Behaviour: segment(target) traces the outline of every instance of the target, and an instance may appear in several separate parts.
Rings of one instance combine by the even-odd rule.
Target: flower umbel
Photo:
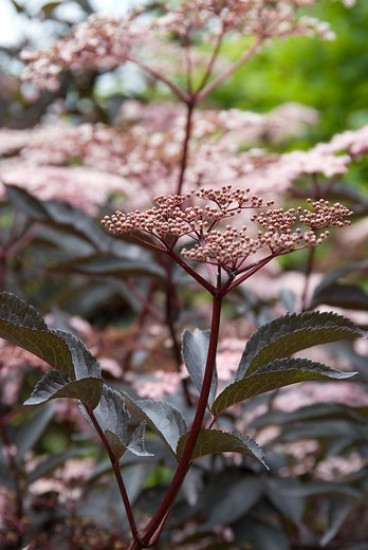
[[[203,189],[182,195],[161,196],[155,199],[156,206],[145,211],[135,211],[126,213],[118,211],[111,216],[105,216],[101,223],[115,236],[128,234],[149,246],[175,256],[174,248],[180,239],[184,238],[186,242],[180,253],[181,257],[188,260],[206,263],[217,267],[217,272],[220,277],[225,274],[233,280],[237,276],[256,271],[272,258],[300,249],[320,245],[328,236],[328,231],[320,231],[330,227],[340,227],[351,224],[347,218],[353,214],[348,208],[339,203],[331,205],[326,200],[310,201],[310,209],[300,207],[284,210],[280,208],[272,208],[273,201],[264,202],[260,197],[251,194],[250,190],[234,189],[230,186],[224,186],[220,189]],[[255,254],[263,248],[267,253],[262,256],[258,254],[254,263],[246,263],[249,257]],[[245,210],[251,210],[248,219],[244,220]],[[247,277],[238,278],[237,285]],[[234,219],[233,224],[229,224],[229,219]],[[245,220],[250,225],[241,225]]]

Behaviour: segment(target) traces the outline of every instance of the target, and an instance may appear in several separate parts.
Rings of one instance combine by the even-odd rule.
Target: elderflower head
[[[249,268],[245,261],[262,249],[266,250],[266,258],[271,258],[303,248],[316,246],[322,243],[328,236],[327,228],[344,226],[350,223],[346,218],[352,214],[349,209],[339,203],[331,205],[326,200],[310,201],[310,209],[298,207],[285,210],[281,208],[272,208],[272,201],[264,202],[260,197],[250,194],[250,190],[234,189],[230,186],[224,186],[220,189],[203,189],[182,195],[174,195],[159,197],[155,200],[157,206],[142,212],[138,210],[126,213],[119,211],[103,219],[102,224],[113,234],[117,236],[129,234],[147,245],[172,255],[175,246],[181,239],[185,239],[185,245],[181,250],[181,257],[191,261],[207,263],[215,266],[232,278],[245,273]],[[238,220],[249,223],[239,227]],[[245,221],[245,210],[251,210]],[[229,223],[232,218],[235,223]]]
[[[186,45],[196,43],[200,35],[205,44],[215,46],[228,33],[238,33],[242,36],[253,36],[260,44],[271,38],[282,38],[292,35],[318,35],[328,40],[334,37],[329,25],[314,18],[299,14],[300,8],[314,4],[317,0],[280,0],[276,1],[262,0],[188,0],[170,8],[163,6],[157,17],[140,17],[146,9],[133,11],[122,18],[115,18],[99,14],[95,14],[72,30],[67,37],[57,42],[47,49],[23,52],[22,57],[28,63],[22,78],[35,82],[41,88],[55,90],[62,72],[66,69],[79,70],[85,68],[93,68],[100,70],[115,68],[127,62],[133,62],[155,77],[167,82],[169,73],[160,74],[161,68],[157,62],[173,43],[172,36],[179,38],[178,44]],[[344,0],[346,6],[352,5],[352,0]],[[173,70],[181,64],[173,63],[170,68]]]

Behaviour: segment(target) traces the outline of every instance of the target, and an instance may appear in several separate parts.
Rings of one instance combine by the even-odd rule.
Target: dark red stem
[[[135,540],[131,545],[130,550],[138,550],[152,546],[158,539],[166,519],[179,492],[189,468],[192,456],[203,422],[207,407],[215,366],[218,343],[221,314],[221,310],[223,295],[219,293],[214,295],[213,299],[211,328],[209,345],[202,388],[199,398],[197,410],[189,433],[188,438],[176,471],[166,494],[160,506],[139,537],[140,540]]]
[[[185,135],[184,139],[180,165],[180,169],[177,188],[176,193],[180,195],[182,192],[184,181],[185,172],[187,167],[188,162],[189,150],[189,144],[191,136],[192,130],[192,122],[194,110],[196,103],[196,98],[194,94],[191,100],[186,102],[187,111],[185,131]]]
[[[121,473],[120,468],[120,461],[114,454],[109,443],[94,414],[92,409],[88,405],[84,404],[87,413],[109,457],[116,480],[118,485],[120,494],[122,498],[133,538],[137,543],[141,543],[141,542],[136,524],[133,514],[129,499]],[[142,548],[142,545],[137,547]]]

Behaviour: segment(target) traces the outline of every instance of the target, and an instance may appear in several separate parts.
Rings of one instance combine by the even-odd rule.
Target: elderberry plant
[[[12,201],[40,224],[70,230],[89,243],[91,254],[66,260],[76,273],[110,274],[118,271],[121,278],[142,274],[153,282],[144,289],[142,318],[154,313],[167,328],[178,369],[183,361],[188,375],[176,392],[185,396],[179,403],[139,398],[131,391],[119,391],[102,378],[100,362],[81,340],[68,331],[48,327],[39,312],[7,291],[0,294],[0,336],[36,355],[52,367],[36,385],[25,405],[38,405],[60,398],[77,399],[81,413],[94,429],[110,461],[129,527],[131,550],[156,546],[186,480],[202,457],[233,453],[258,461],[265,470],[269,467],[260,446],[244,430],[229,429],[226,419],[231,414],[238,415],[240,404],[262,394],[305,380],[346,379],[353,375],[293,354],[314,346],[359,337],[363,332],[343,316],[322,312],[310,312],[287,314],[262,325],[243,345],[241,358],[234,375],[223,388],[218,380],[217,363],[221,325],[227,298],[274,259],[305,249],[310,254],[329,237],[329,228],[346,227],[353,212],[342,204],[326,200],[334,182],[322,190],[316,183],[317,172],[329,178],[345,172],[351,157],[334,154],[341,149],[331,145],[305,152],[293,152],[277,159],[241,151],[226,142],[226,135],[234,124],[237,130],[250,121],[240,113],[218,113],[197,108],[209,95],[272,38],[315,33],[330,40],[332,31],[324,24],[299,13],[299,9],[313,4],[313,0],[247,1],[189,0],[171,8],[165,2],[134,12],[122,20],[94,15],[49,49],[23,53],[28,63],[24,77],[51,91],[56,90],[60,76],[65,69],[73,71],[113,69],[127,62],[134,63],[147,77],[166,86],[183,108],[168,131],[153,135],[133,126],[122,133],[117,129],[95,125],[64,129],[65,140],[40,138],[43,145],[28,143],[25,155],[32,157],[32,147],[59,163],[82,159],[85,165],[127,177],[128,185],[119,178],[105,186],[125,185],[129,208],[105,216],[101,222],[107,232],[95,226],[85,213],[75,216],[65,205],[40,200],[8,184],[7,192]],[[175,466],[162,498],[149,518],[136,515],[122,467],[127,454],[148,462],[155,450],[151,443],[158,438]],[[189,282],[201,290],[200,299],[211,302],[209,329],[184,330],[180,344],[177,323],[180,313],[179,293]],[[279,207],[279,192],[306,173],[312,177],[308,204],[286,209]],[[237,35],[248,40],[238,60],[222,63],[220,51],[227,37]],[[163,290],[164,304],[158,312],[154,294],[158,286]],[[278,175],[278,186],[267,186],[268,175]],[[209,56],[197,48],[201,42],[212,47]],[[166,52],[183,63],[172,62],[167,72]],[[147,45],[155,54],[153,63],[147,61]],[[129,289],[136,297],[139,287],[130,281]],[[151,208],[146,205],[163,189]],[[73,201],[84,202],[74,190]],[[253,164],[250,175],[244,167]],[[86,209],[93,210],[93,199]]]
[[[48,328],[35,310],[13,295],[5,293],[1,295],[0,335],[32,352],[53,366],[37,384],[26,404],[37,405],[60,397],[78,399],[82,413],[95,429],[110,459],[128,519],[133,540],[130,549],[148,548],[157,542],[190,467],[195,458],[211,453],[233,452],[251,456],[266,466],[261,448],[244,433],[228,432],[218,429],[221,415],[236,404],[259,394],[305,380],[343,379],[352,376],[320,363],[290,356],[296,352],[314,345],[357,336],[362,332],[342,316],[319,312],[287,315],[261,327],[247,343],[233,381],[221,391],[217,390],[216,360],[223,303],[225,296],[276,257],[304,248],[320,245],[328,234],[326,227],[349,225],[350,210],[338,203],[331,205],[323,200],[313,202],[310,209],[296,208],[285,210],[277,208],[246,191],[227,186],[219,190],[205,189],[183,195],[164,196],[156,199],[157,206],[143,212],[116,213],[103,219],[102,223],[117,237],[128,233],[141,244],[168,256],[212,296],[212,313],[210,331],[183,332],[182,355],[193,384],[200,393],[191,423],[169,402],[138,400],[112,389],[103,381],[98,363],[82,342],[67,332]],[[175,472],[162,501],[146,526],[139,526],[136,521],[120,469],[120,462],[126,450],[140,457],[149,456],[144,444],[146,425],[163,440],[177,462]],[[134,431],[130,431],[131,415],[142,420]],[[249,209],[251,215],[243,219]]]

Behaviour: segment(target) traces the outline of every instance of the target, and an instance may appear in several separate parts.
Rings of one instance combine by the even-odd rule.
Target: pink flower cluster
[[[274,3],[267,0],[186,0],[175,8],[169,7],[155,18],[148,16],[142,10],[128,14],[125,18],[117,19],[101,15],[94,15],[71,31],[70,35],[56,43],[49,49],[23,53],[23,59],[29,63],[24,73],[24,78],[33,80],[40,87],[52,90],[57,87],[60,74],[66,68],[77,70],[84,68],[111,69],[129,61],[134,62],[149,74],[170,85],[170,78],[160,72],[160,67],[155,65],[155,60],[161,56],[156,54],[152,57],[151,45],[161,41],[161,54],[165,51],[173,36],[179,39],[178,43],[185,47],[195,42],[195,38],[200,34],[203,40],[217,48],[227,32],[238,32],[244,36],[255,36],[257,46],[270,38],[301,34],[309,35],[317,33],[326,40],[335,37],[328,25],[314,18],[299,14],[299,8],[314,4],[316,0],[280,0]],[[172,67],[179,66],[175,62]]]
[[[42,199],[61,199],[82,208],[92,215],[115,192],[126,198],[130,208],[142,208],[151,203],[154,195],[163,195],[175,191],[178,178],[185,121],[184,113],[180,106],[167,104],[143,107],[134,103],[123,111],[122,126],[110,128],[103,125],[84,124],[77,127],[56,123],[25,131],[2,129],[0,133],[0,153],[5,157],[0,162],[1,177],[3,182],[23,187]],[[259,149],[253,149],[243,152],[239,151],[239,145],[253,142],[265,134],[276,139],[298,132],[303,121],[312,122],[315,118],[315,112],[292,105],[293,121],[285,122],[285,109],[290,112],[290,106],[286,106],[263,116],[237,110],[224,111],[200,110],[195,112],[188,162],[184,180],[184,189],[189,190],[203,186],[220,187],[229,183],[244,188],[251,187],[252,191],[272,198],[288,189],[300,178],[318,176],[333,179],[347,172],[351,161],[368,150],[368,126],[334,136],[330,142],[319,144],[308,151],[295,151],[281,155],[271,154]]]

